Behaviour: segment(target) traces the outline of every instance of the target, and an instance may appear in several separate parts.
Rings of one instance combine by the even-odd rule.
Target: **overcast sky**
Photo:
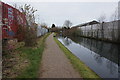
[[[110,19],[110,17],[114,12],[117,7],[118,3],[119,0],[109,0],[109,1],[107,0],[103,2],[102,0],[89,0],[89,3],[88,0],[83,0],[85,1],[81,0],[82,1],[78,0],[58,0],[58,2],[55,2],[55,0],[49,0],[49,3],[48,0],[44,0],[44,2],[41,0],[29,0],[31,1],[27,0],[28,1],[30,2],[26,2],[23,0],[19,1],[21,0],[14,1],[16,0],[2,0],[2,1],[7,3],[11,5],[15,4],[15,3],[19,5],[22,5],[26,3],[31,5],[32,6],[39,11],[36,12],[36,22],[42,23],[44,22],[48,24],[48,26],[51,26],[53,23],[59,26],[62,26],[65,20],[69,20],[74,24],[72,25],[76,25],[87,22],[98,19],[101,15],[105,14],[107,18],[106,20],[109,21]]]

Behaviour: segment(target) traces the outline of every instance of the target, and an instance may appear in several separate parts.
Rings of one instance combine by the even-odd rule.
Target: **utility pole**
[[[104,22],[102,22],[102,26],[100,27],[102,27],[101,31],[102,35],[102,39],[104,39],[104,27],[103,29],[104,26]]]
[[[2,79],[2,5],[1,0],[0,1],[0,79]]]

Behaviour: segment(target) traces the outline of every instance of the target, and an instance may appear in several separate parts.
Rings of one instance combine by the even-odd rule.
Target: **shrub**
[[[37,37],[37,32],[35,28],[27,27],[25,29],[25,35],[24,39],[25,43],[25,46],[35,46]]]
[[[24,41],[25,42],[25,46],[30,46],[28,47],[35,46],[37,37],[37,30],[35,29],[37,29],[35,25],[34,27],[28,26],[23,26],[19,25],[17,33],[17,37],[16,37],[20,43],[21,42]]]

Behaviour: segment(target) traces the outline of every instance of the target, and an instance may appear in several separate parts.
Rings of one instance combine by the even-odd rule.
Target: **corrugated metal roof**
[[[80,27],[89,25],[98,24],[100,23],[98,22],[94,20],[94,21],[89,22],[81,24],[74,26],[72,27]]]

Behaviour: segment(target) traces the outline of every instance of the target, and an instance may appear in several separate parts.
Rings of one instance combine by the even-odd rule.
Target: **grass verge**
[[[22,70],[21,74],[16,78],[36,78],[40,75],[38,75],[40,64],[42,58],[42,54],[44,50],[45,47],[44,42],[45,44],[45,40],[49,35],[50,33],[47,34],[38,39],[37,46],[33,47],[24,47],[17,49],[20,51],[23,58],[27,59],[26,63],[30,63],[29,64],[24,70]]]
[[[58,38],[54,38],[55,41],[61,49],[65,54],[72,64],[74,68],[78,71],[82,78],[86,78],[84,79],[86,80],[90,78],[93,78],[97,80],[102,80],[97,74],[88,67],[79,59],[73,54],[61,43],[56,39]]]

